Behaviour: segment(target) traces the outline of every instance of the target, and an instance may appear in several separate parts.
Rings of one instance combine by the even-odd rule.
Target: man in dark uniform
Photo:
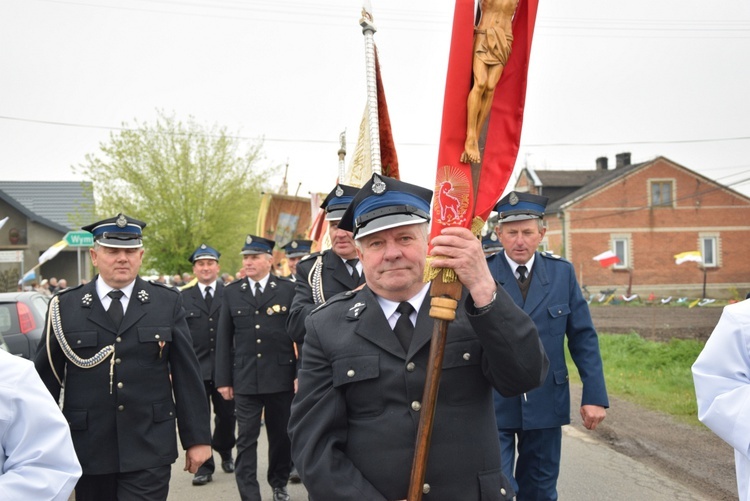
[[[500,200],[494,209],[498,212],[497,232],[505,250],[487,259],[491,273],[516,304],[532,318],[537,328],[551,365],[543,386],[520,397],[495,396],[496,413],[505,474],[514,481],[518,501],[533,500],[556,500],[561,451],[561,426],[570,423],[570,396],[564,346],[566,336],[569,350],[582,380],[583,388],[580,413],[585,427],[592,430],[605,418],[608,402],[597,335],[593,325],[587,303],[583,297],[571,263],[551,253],[537,251],[546,231],[543,220],[547,197],[524,193],[512,192]]]
[[[290,272],[289,278],[293,281],[296,281],[297,265],[302,258],[307,255],[310,254],[313,242],[313,240],[295,239],[281,247],[285,253],[287,262],[287,266]]]
[[[362,290],[338,295],[308,316],[306,336],[290,423],[293,457],[312,500],[400,500],[406,498],[418,426],[434,321],[428,316],[430,284],[422,282],[428,245],[431,191],[375,174],[355,197],[338,226],[353,233],[368,282]],[[503,477],[493,409],[492,387],[509,396],[529,391],[543,382],[548,364],[534,324],[491,278],[479,240],[466,228],[448,228],[432,240],[433,266],[454,269],[464,286],[463,296],[448,329],[438,399],[423,491],[434,501],[512,499],[508,480]]]
[[[295,239],[281,247],[285,251],[287,262],[287,266],[290,272],[290,276],[288,278],[293,281],[296,281],[297,265],[302,258],[311,252],[313,240]],[[289,479],[291,483],[300,483],[300,478],[298,472],[295,466],[292,463]]]
[[[90,256],[99,273],[92,282],[60,292],[50,302],[47,324],[35,360],[36,369],[55,399],[59,399],[64,384],[63,412],[69,423],[75,448],[84,472],[75,489],[77,500],[167,500],[172,462],[178,457],[175,428],[177,423],[182,444],[186,451],[185,469],[193,473],[211,456],[209,412],[205,399],[199,364],[193,349],[180,294],[171,287],[142,280],[138,275],[143,256],[142,231],[146,224],[120,214],[115,217],[82,227],[93,234],[94,244]]]
[[[182,290],[183,299],[193,343],[193,347],[200,363],[207,401],[213,403],[214,419],[214,428],[211,447],[220,454],[222,470],[227,473],[234,473],[232,450],[235,444],[235,434],[236,420],[233,400],[225,400],[216,389],[214,382],[215,368],[215,354],[218,320],[225,287],[218,279],[220,268],[219,262],[220,252],[204,243],[199,246],[188,259],[193,265],[193,273],[197,279],[197,284]],[[192,481],[193,485],[204,485],[212,480],[212,475],[215,470],[215,463],[212,457],[199,468]]]
[[[225,399],[234,399],[238,425],[237,452],[235,477],[242,500],[260,501],[260,490],[257,478],[257,442],[264,413],[269,446],[269,462],[267,480],[273,489],[274,501],[289,501],[286,488],[289,478],[291,464],[290,443],[287,431],[296,370],[296,360],[293,343],[286,331],[286,319],[294,293],[294,284],[290,281],[270,274],[273,260],[272,253],[275,241],[248,234],[242,253],[246,277],[226,286],[219,322],[216,361],[216,386]]]
[[[326,219],[329,225],[328,233],[333,247],[320,253],[311,254],[300,261],[297,265],[295,297],[287,321],[287,329],[293,340],[301,347],[305,336],[305,320],[311,311],[328,299],[339,293],[355,289],[364,282],[362,266],[358,259],[351,231],[340,229],[338,224],[344,212],[359,189],[353,187],[339,184],[328,195],[321,205],[326,212]]]

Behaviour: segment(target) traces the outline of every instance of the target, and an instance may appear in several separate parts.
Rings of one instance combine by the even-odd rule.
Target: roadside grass
[[[668,342],[647,341],[634,333],[630,334],[599,334],[599,340],[602,357],[606,384],[609,395],[624,399],[646,408],[669,414],[683,422],[702,427],[697,418],[697,408],[691,371],[691,366],[704,346],[702,341],[673,339]],[[566,346],[566,359],[571,381],[580,383],[580,378]]]

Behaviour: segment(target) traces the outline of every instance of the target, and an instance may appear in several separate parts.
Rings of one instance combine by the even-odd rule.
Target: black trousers
[[[257,478],[257,445],[263,415],[269,446],[267,481],[271,487],[283,487],[287,485],[291,466],[291,446],[287,431],[293,394],[292,390],[285,392],[256,395],[235,394],[236,412],[238,425],[237,452],[235,476],[242,501],[261,501],[259,484]]]
[[[221,460],[232,459],[232,450],[236,444],[235,431],[236,426],[235,403],[233,400],[225,400],[216,389],[213,381],[209,380],[204,382],[209,409],[213,404],[214,422],[214,429],[212,439],[212,448],[220,454]],[[215,469],[215,462],[212,455],[197,471],[196,475],[205,475],[214,473]]]
[[[171,464],[153,468],[131,472],[96,475],[83,474],[76,485],[75,492],[75,501],[167,501],[171,471]]]

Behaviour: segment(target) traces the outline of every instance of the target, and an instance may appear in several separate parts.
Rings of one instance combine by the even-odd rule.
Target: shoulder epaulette
[[[246,279],[238,279],[226,284],[224,284],[224,287],[233,287],[237,286],[242,283]]]
[[[77,289],[81,287],[86,284],[78,284],[80,285],[65,288],[54,293],[53,296],[58,296]]]
[[[147,282],[153,285],[162,287],[175,293],[179,293],[181,291],[175,287],[171,285],[153,280],[148,280]]]
[[[335,295],[331,298],[325,302],[319,305],[311,311],[311,314],[329,306],[329,305],[344,301],[350,300],[356,295],[358,291],[353,290],[349,290]]]
[[[553,253],[548,251],[545,251],[540,253],[542,256],[550,259],[554,259],[558,260],[562,259],[562,257]]]
[[[313,252],[315,253],[308,254],[302,257],[300,261],[301,262],[303,262],[322,254],[322,252]]]

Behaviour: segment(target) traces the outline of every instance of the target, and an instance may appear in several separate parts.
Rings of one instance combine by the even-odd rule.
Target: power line
[[[658,145],[679,144],[694,144],[733,141],[750,140],[750,136],[738,136],[734,137],[699,139],[673,140],[633,141],[578,143],[523,143],[521,147],[532,148],[555,147],[587,147],[654,144]],[[6,116],[0,115],[0,120],[6,120],[57,126],[83,128],[116,131],[133,131],[138,129],[130,128],[84,124]],[[238,136],[227,136],[235,139],[252,140],[263,139],[270,142],[293,143],[305,143],[338,144],[338,140],[327,140],[307,138],[285,138]],[[432,143],[407,143],[401,142],[398,144],[413,146],[436,146]]]
[[[310,26],[350,26],[359,13],[359,7],[349,9],[320,3],[306,2],[283,2],[255,0],[251,2],[184,0],[150,0],[144,7],[115,4],[97,4],[79,0],[37,0],[49,3],[103,9],[231,20],[235,21],[274,22],[286,24],[302,24]],[[704,38],[718,38],[733,39],[750,38],[750,20],[661,20],[589,18],[565,18],[540,16],[537,21],[537,29],[541,36],[616,38],[694,38],[697,34]],[[376,9],[374,13],[376,25],[382,22],[394,30],[413,30],[415,23],[419,24],[420,30],[433,31],[446,29],[451,23],[450,15],[440,11]]]

